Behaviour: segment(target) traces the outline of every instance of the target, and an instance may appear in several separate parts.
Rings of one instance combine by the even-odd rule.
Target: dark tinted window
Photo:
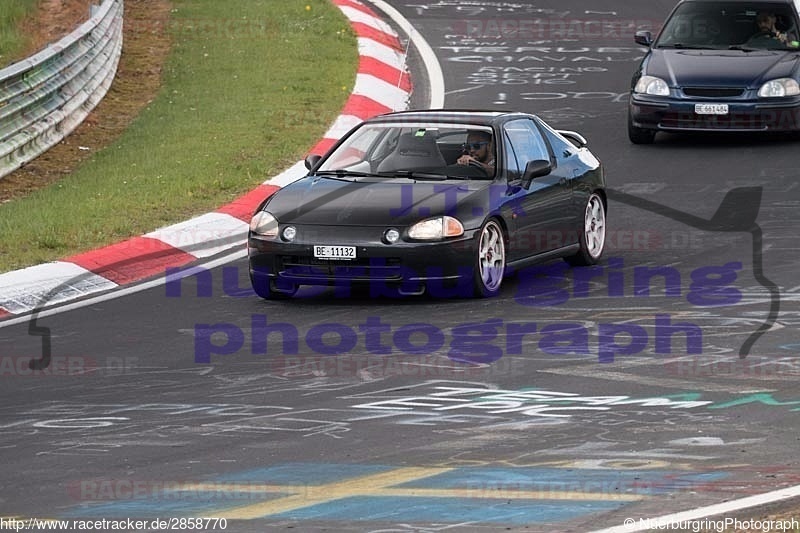
[[[508,180],[510,181],[518,179],[521,179],[522,174],[521,173],[520,166],[516,152],[507,134],[504,136],[505,160],[508,173]]]
[[[509,122],[503,127],[516,155],[518,160],[519,168],[525,168],[527,162],[537,160],[550,160],[551,158],[546,142],[536,126],[531,119],[520,119]]]
[[[760,13],[772,13],[775,17],[777,30],[787,36],[786,42],[776,40],[772,47],[797,47],[793,42],[797,40],[797,21],[789,5],[766,2],[743,3],[739,2],[687,2],[680,5],[669,18],[659,36],[655,47],[693,48],[717,48],[724,49],[737,46],[746,47],[754,43],[753,39],[760,31],[757,19]],[[758,45],[759,48],[769,47]]]

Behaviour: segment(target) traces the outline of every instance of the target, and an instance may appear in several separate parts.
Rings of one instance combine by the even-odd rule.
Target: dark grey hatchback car
[[[800,34],[798,30],[798,8],[800,0],[681,0],[673,10],[656,38],[648,31],[636,32],[635,41],[650,48],[632,78],[628,118],[629,141],[638,144],[652,143],[658,131],[682,132],[687,131],[781,132],[800,130]]]

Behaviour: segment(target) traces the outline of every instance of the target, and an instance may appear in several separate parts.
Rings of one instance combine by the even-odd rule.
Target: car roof
[[[515,118],[528,117],[533,116],[527,113],[504,110],[479,110],[457,109],[437,109],[433,110],[411,110],[388,113],[371,118],[365,122],[402,122],[409,121],[464,123],[478,125],[490,126],[498,121]]]
[[[699,3],[733,3],[752,4],[755,6],[766,3],[771,4],[791,4],[798,5],[798,0],[681,0],[680,3],[694,2]]]
[[[724,2],[733,3],[750,4],[756,7],[760,4],[780,4],[793,5],[796,11],[800,12],[800,0],[680,0],[679,4],[686,3],[713,3]]]

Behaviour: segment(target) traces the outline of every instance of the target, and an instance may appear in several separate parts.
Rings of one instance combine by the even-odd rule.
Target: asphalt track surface
[[[199,276],[40,318],[36,325],[51,330],[51,366],[40,374],[26,371],[28,361],[41,355],[42,340],[22,324],[0,328],[0,353],[4,355],[0,409],[0,517],[81,519],[227,517],[229,530],[430,531],[591,531],[726,502],[799,484],[800,349],[795,211],[800,207],[796,140],[742,136],[663,136],[652,146],[631,146],[625,132],[626,95],[630,77],[643,50],[632,42],[633,27],[659,26],[673,2],[539,2],[390,2],[433,48],[444,74],[446,107],[496,107],[536,112],[558,128],[579,130],[605,165],[610,188],[609,239],[604,262],[590,274],[565,271],[556,291],[547,293],[524,276],[508,279],[499,298],[485,300],[372,297],[305,288],[290,302],[264,302],[248,291],[246,262],[239,258],[203,271]],[[426,99],[424,67],[412,52],[416,106]],[[455,361],[467,345],[477,365]],[[343,355],[326,355],[337,343],[351,344]]]

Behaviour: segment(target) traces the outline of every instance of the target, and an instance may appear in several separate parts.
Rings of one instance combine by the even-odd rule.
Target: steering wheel
[[[469,167],[477,169],[481,171],[484,175],[488,177],[489,174],[486,169],[482,164],[477,161],[473,159],[470,159],[468,165]]]
[[[486,178],[490,177],[489,176],[489,171],[481,164],[475,160],[474,159],[470,159],[469,161],[469,165],[467,165],[469,168],[473,168],[481,171],[481,175]]]

